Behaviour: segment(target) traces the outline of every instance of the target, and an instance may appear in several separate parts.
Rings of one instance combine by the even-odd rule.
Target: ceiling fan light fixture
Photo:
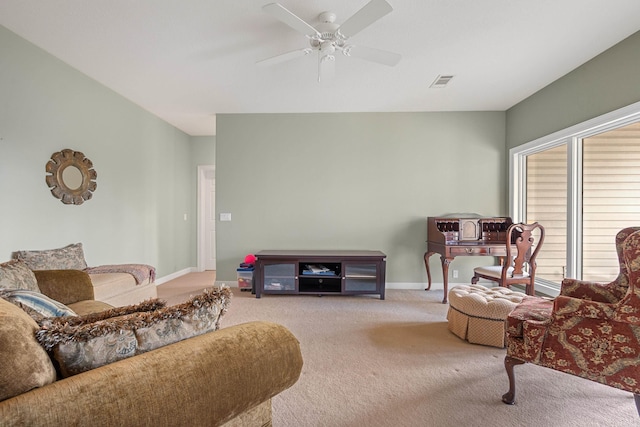
[[[323,55],[331,55],[335,52],[336,48],[333,43],[329,42],[330,41],[326,41],[321,43],[320,48],[319,47],[320,51]]]
[[[307,49],[318,51],[319,55],[319,73],[318,80],[325,80],[333,73],[336,51],[341,52],[348,57],[355,57],[390,66],[394,66],[400,61],[401,55],[395,53],[358,45],[358,46],[347,45],[345,41],[389,13],[393,10],[390,4],[385,0],[370,0],[367,4],[340,25],[335,23],[336,14],[329,11],[318,14],[319,24],[312,26],[278,3],[271,3],[263,6],[262,10],[306,36],[309,40],[309,48],[285,53],[257,62],[262,65],[274,64],[305,56],[309,53]]]

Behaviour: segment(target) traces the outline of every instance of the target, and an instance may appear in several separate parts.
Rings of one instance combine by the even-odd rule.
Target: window
[[[640,224],[640,103],[512,149],[510,153],[510,197],[511,215],[514,221],[539,222],[545,226],[546,236],[543,248],[539,255],[536,285],[541,291],[553,295],[557,294],[562,277],[573,277],[605,283],[614,279],[619,269],[613,238],[621,228]]]
[[[536,276],[540,279],[558,283],[562,280],[566,264],[567,220],[567,145],[564,144],[526,157],[526,196],[525,200],[526,210],[526,222],[538,222],[545,227],[545,241],[537,259],[537,265]]]
[[[612,130],[582,140],[582,252],[581,279],[600,282],[611,282],[617,275],[619,270],[617,254],[614,249],[612,238],[621,228],[640,225],[640,122]]]

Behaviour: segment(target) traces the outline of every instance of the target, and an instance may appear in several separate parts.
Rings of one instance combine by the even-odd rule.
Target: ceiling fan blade
[[[386,51],[368,47],[348,45],[350,46],[345,47],[343,51],[344,55],[367,60],[390,66],[396,66],[401,59],[401,55],[396,53]]]
[[[312,26],[300,18],[278,3],[271,3],[262,7],[263,11],[273,16],[277,19],[288,25],[294,29],[310,37],[320,36],[320,33]]]
[[[331,54],[323,54],[320,50],[319,52],[318,75],[318,82],[324,82],[329,80],[333,78],[335,74],[335,56]]]
[[[296,59],[307,55],[312,52],[312,48],[305,48],[292,51],[277,55],[273,57],[267,58],[256,63],[257,65],[266,66],[274,65]]]
[[[390,4],[383,0],[371,0],[371,1],[343,23],[337,31],[344,39],[351,37],[392,11],[393,9]]]

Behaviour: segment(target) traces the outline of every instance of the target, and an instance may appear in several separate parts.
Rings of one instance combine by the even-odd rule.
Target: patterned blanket
[[[127,273],[133,275],[137,284],[144,282],[147,278],[151,282],[155,282],[155,269],[153,266],[141,264],[120,264],[116,265],[105,265],[94,267],[87,267],[84,271],[88,273]]]

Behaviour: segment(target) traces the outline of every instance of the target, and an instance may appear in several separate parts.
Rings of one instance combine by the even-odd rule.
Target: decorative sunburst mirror
[[[92,198],[92,193],[97,187],[95,180],[97,177],[97,173],[93,168],[92,162],[81,152],[69,149],[65,149],[54,153],[46,165],[46,182],[54,197],[58,198],[65,204],[72,204],[79,205]]]

